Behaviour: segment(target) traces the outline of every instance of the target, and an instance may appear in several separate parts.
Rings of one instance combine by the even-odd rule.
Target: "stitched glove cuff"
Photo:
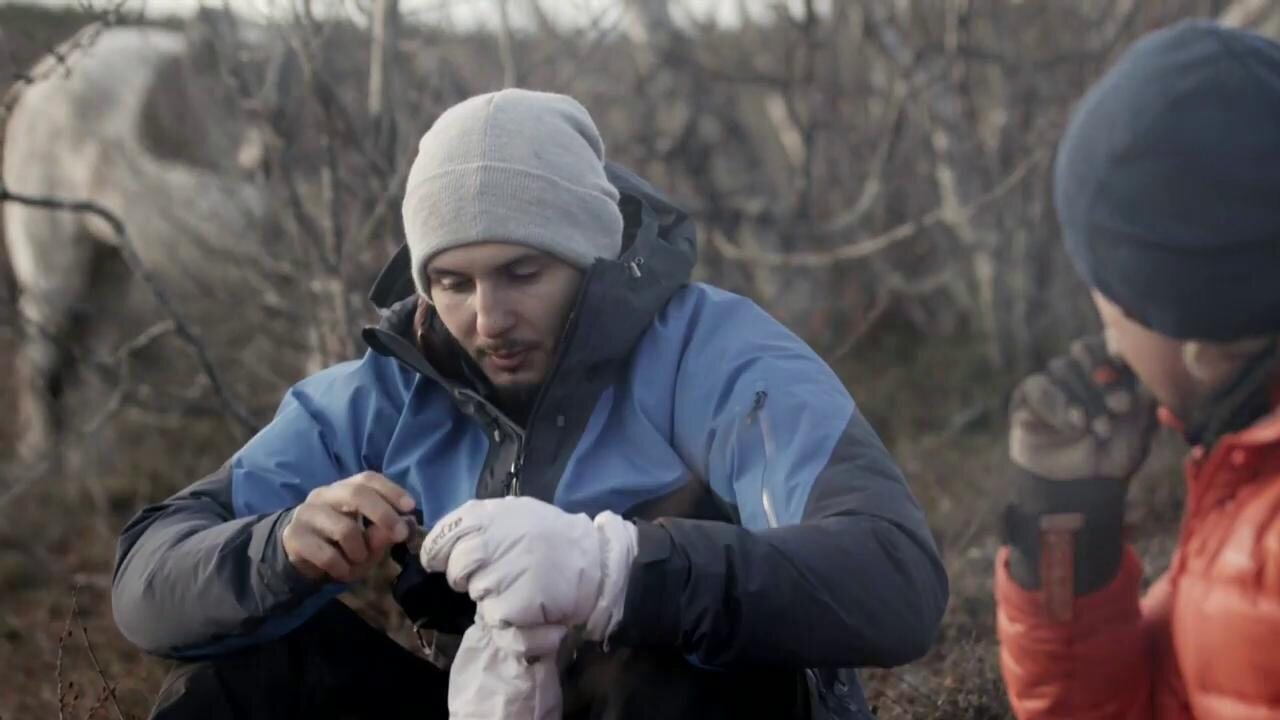
[[[1039,590],[1044,580],[1041,575],[1047,563],[1053,573],[1070,572],[1075,596],[1085,595],[1106,586],[1118,573],[1124,545],[1124,522],[1126,483],[1110,479],[1047,480],[1018,467],[1013,478],[1014,501],[1006,508],[1004,515],[1004,539],[1011,549],[1008,571],[1012,579],[1025,589]],[[1046,551],[1045,542],[1057,543]],[[1051,556],[1049,552],[1056,552],[1064,557]]]
[[[636,526],[611,512],[602,512],[593,521],[600,543],[601,571],[600,595],[586,623],[585,636],[589,640],[606,642],[622,618],[631,566],[636,557],[638,543]]]

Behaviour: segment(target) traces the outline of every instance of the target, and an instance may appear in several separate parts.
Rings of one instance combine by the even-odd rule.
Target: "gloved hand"
[[[467,593],[477,602],[477,619],[497,628],[538,626],[552,624],[570,627],[585,625],[586,640],[605,641],[621,619],[630,569],[637,552],[636,526],[609,511],[600,514],[593,521],[584,514],[572,515],[548,503],[524,496],[470,501],[440,520],[424,540],[420,556],[423,567],[431,571],[443,571],[453,589]]]
[[[495,628],[478,620],[466,630],[451,667],[448,689],[449,716],[451,720],[560,720],[562,705],[562,692],[559,667],[557,663],[557,649],[568,631],[565,627],[556,625],[527,628]]]
[[[1055,614],[1066,619],[1072,598],[1101,588],[1115,576],[1122,556],[1124,504],[1128,481],[1148,455],[1156,426],[1156,403],[1123,362],[1109,354],[1101,337],[1088,337],[1072,343],[1069,354],[1051,360],[1046,370],[1029,376],[1013,392],[1010,409],[1009,453],[1014,465],[1013,501],[1004,514],[1006,538],[1011,547],[1009,575],[1028,590],[1050,585]]]
[[[1148,456],[1156,425],[1155,402],[1120,359],[1110,355],[1099,335],[1073,341],[1069,354],[1051,360],[1046,370],[1028,376],[1015,390],[1011,400],[1009,445],[1010,457],[1016,465],[1043,478],[1057,480],[1104,478],[1127,481]]]

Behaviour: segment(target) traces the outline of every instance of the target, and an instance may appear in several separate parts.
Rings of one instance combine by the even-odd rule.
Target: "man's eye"
[[[539,268],[515,268],[510,271],[510,275],[514,280],[526,282],[534,280],[539,276],[540,272]]]
[[[449,278],[443,278],[436,281],[437,287],[441,290],[445,292],[455,293],[460,292],[465,292],[469,286],[469,282],[463,279]]]

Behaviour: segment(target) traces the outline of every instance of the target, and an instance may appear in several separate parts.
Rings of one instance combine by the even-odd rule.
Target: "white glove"
[[[562,707],[562,693],[556,650],[568,631],[562,626],[496,629],[478,620],[464,634],[450,670],[448,689],[449,716],[451,720],[560,720]]]
[[[552,624],[574,627],[584,624],[586,640],[605,641],[621,619],[630,569],[637,552],[636,526],[609,511],[600,514],[593,521],[584,514],[571,515],[550,504],[526,496],[495,499],[470,501],[440,520],[424,540],[419,557],[427,571],[444,571],[451,586],[459,592],[467,592],[477,604],[477,617],[495,628],[536,626]]]

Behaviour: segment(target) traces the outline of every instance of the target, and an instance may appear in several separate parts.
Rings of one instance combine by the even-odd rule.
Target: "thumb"
[[[423,541],[419,554],[420,563],[428,571],[443,572],[447,569],[450,556],[456,546],[462,539],[483,529],[483,523],[480,518],[480,506],[475,501],[471,501],[441,519],[435,525]]]

